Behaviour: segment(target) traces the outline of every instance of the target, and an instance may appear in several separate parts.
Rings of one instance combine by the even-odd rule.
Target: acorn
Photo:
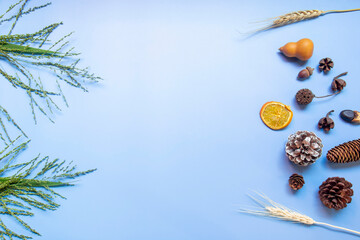
[[[348,110],[343,110],[342,112],[341,110],[340,116],[344,121],[356,124],[360,124],[360,112],[356,111]]]
[[[298,79],[306,79],[308,78],[313,74],[314,68],[308,67],[308,65],[305,69],[301,70],[298,74]]]

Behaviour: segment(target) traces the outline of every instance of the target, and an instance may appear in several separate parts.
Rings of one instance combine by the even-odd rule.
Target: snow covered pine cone
[[[286,144],[285,152],[290,161],[291,161],[298,165],[302,166],[306,166],[313,163],[320,157],[322,153],[322,149],[323,145],[321,139],[312,132],[306,131],[298,131],[288,137],[288,141]]]

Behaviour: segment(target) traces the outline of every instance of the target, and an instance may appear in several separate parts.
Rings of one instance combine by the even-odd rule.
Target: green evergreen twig
[[[76,172],[74,166],[58,159],[50,160],[49,156],[43,157],[39,155],[30,161],[16,164],[14,162],[22,150],[28,146],[29,140],[20,144],[14,144],[16,140],[10,145],[0,151],[0,162],[3,166],[0,170],[0,214],[10,216],[19,223],[27,230],[36,235],[40,235],[37,231],[25,222],[22,218],[28,216],[33,216],[32,208],[36,208],[44,210],[56,210],[60,205],[54,201],[56,197],[65,198],[54,190],[55,187],[72,186],[69,180],[95,171],[96,169]],[[30,239],[30,236],[19,234],[9,229],[0,217],[0,239],[6,239],[5,236],[11,239]]]
[[[51,24],[33,33],[19,34],[13,34],[14,29],[21,17],[28,14],[48,6],[52,3],[48,3],[26,9],[29,0],[20,0],[9,7],[4,13],[0,15],[0,25],[4,23],[12,23],[8,35],[0,35],[0,61],[6,61],[14,70],[11,72],[0,65],[0,75],[10,83],[13,87],[25,91],[29,98],[32,115],[35,123],[37,122],[36,117],[36,109],[52,121],[53,108],[61,111],[60,107],[56,104],[54,98],[59,97],[68,105],[62,90],[63,83],[70,86],[86,91],[85,83],[96,82],[101,79],[93,74],[86,68],[82,68],[77,66],[80,60],[76,57],[79,53],[74,52],[72,48],[65,50],[69,44],[68,39],[72,33],[67,34],[50,45],[49,37],[53,32],[57,28],[62,24],[61,22]],[[1,120],[1,113],[11,122],[16,123],[12,120],[9,120],[9,116],[4,107],[0,107],[0,127],[5,133],[6,131],[5,127]],[[50,75],[45,88],[42,82],[42,77],[38,75],[40,70],[47,72]],[[53,90],[49,89],[49,80],[54,79]],[[5,136],[10,140],[10,138],[6,132]],[[1,141],[3,136],[0,136]]]

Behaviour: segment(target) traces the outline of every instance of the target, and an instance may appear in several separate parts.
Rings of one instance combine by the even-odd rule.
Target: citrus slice
[[[288,106],[282,103],[278,102],[270,101],[272,102],[268,102],[263,105],[260,111],[260,116],[265,125],[274,130],[277,130],[282,129],[289,125],[291,121],[293,116],[293,112],[291,111],[290,106]]]

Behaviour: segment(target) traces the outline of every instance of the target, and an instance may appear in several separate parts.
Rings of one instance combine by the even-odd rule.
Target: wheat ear
[[[290,209],[280,204],[275,202],[269,198],[262,194],[258,193],[257,194],[261,199],[250,196],[253,200],[261,206],[261,209],[257,210],[242,209],[238,210],[243,213],[251,214],[270,217],[286,221],[308,225],[316,225],[325,226],[339,230],[355,234],[360,235],[360,232],[346,228],[341,227],[321,222],[317,222],[312,218],[303,214]]]
[[[269,20],[273,20],[271,24],[271,25],[268,26],[260,29],[257,31],[269,30],[267,29],[275,28],[283,26],[294,23],[319,17],[320,16],[331,13],[340,13],[356,11],[360,11],[360,7],[356,9],[338,10],[329,10],[325,11],[321,10],[309,10],[297,11],[289,13],[276,17],[268,19]]]

